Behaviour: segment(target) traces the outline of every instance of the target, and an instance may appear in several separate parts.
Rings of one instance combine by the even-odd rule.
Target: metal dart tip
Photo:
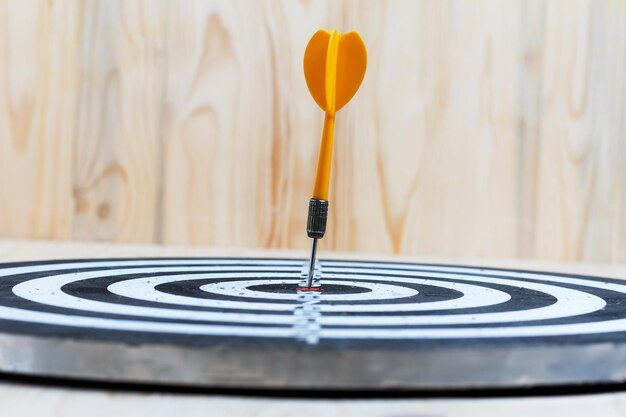
[[[313,286],[313,283],[314,271],[316,259],[317,243],[318,239],[313,237],[312,242],[311,256],[310,260],[308,273],[307,284],[306,286],[309,288]]]

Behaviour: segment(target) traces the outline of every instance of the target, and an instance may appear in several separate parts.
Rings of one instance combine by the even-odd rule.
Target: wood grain
[[[164,51],[166,23],[162,4],[157,1],[147,4],[133,1],[127,2],[96,1],[83,3],[79,63],[77,121],[74,139],[74,164],[73,187],[75,209],[72,236],[81,239],[128,241],[151,241],[156,237],[161,171],[161,141],[160,122],[163,109]]]
[[[0,7],[0,210],[0,235],[265,248],[306,248],[309,243],[304,231],[323,117],[306,90],[301,67],[302,52],[311,34],[320,27],[361,31],[371,58],[364,83],[352,102],[338,114],[329,228],[320,250],[434,256],[525,258],[626,262],[626,0],[480,0],[471,2],[395,0],[237,1],[26,1],[5,1]]]
[[[77,60],[79,56],[76,42],[80,25],[76,4],[68,3],[47,4],[32,2],[1,2],[0,7],[0,231],[5,236],[55,237],[66,238],[71,235],[72,219],[72,181],[73,129],[76,122]]]

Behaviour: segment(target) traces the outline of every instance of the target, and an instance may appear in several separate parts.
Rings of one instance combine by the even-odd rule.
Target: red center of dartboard
[[[298,291],[323,291],[322,287],[299,287]]]

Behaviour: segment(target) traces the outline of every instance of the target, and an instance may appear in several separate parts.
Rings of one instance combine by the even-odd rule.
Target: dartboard
[[[0,265],[0,368],[3,372],[101,380],[231,387],[384,389],[501,387],[592,382],[620,382],[625,379],[626,283],[612,279],[541,272],[389,262],[321,261],[315,267],[314,287],[305,287],[307,262],[296,259],[160,259],[63,260]]]

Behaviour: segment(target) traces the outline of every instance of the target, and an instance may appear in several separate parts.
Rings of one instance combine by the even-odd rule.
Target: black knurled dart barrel
[[[328,211],[328,201],[312,198],[309,202],[307,229],[308,237],[315,239],[320,239],[325,235]]]

